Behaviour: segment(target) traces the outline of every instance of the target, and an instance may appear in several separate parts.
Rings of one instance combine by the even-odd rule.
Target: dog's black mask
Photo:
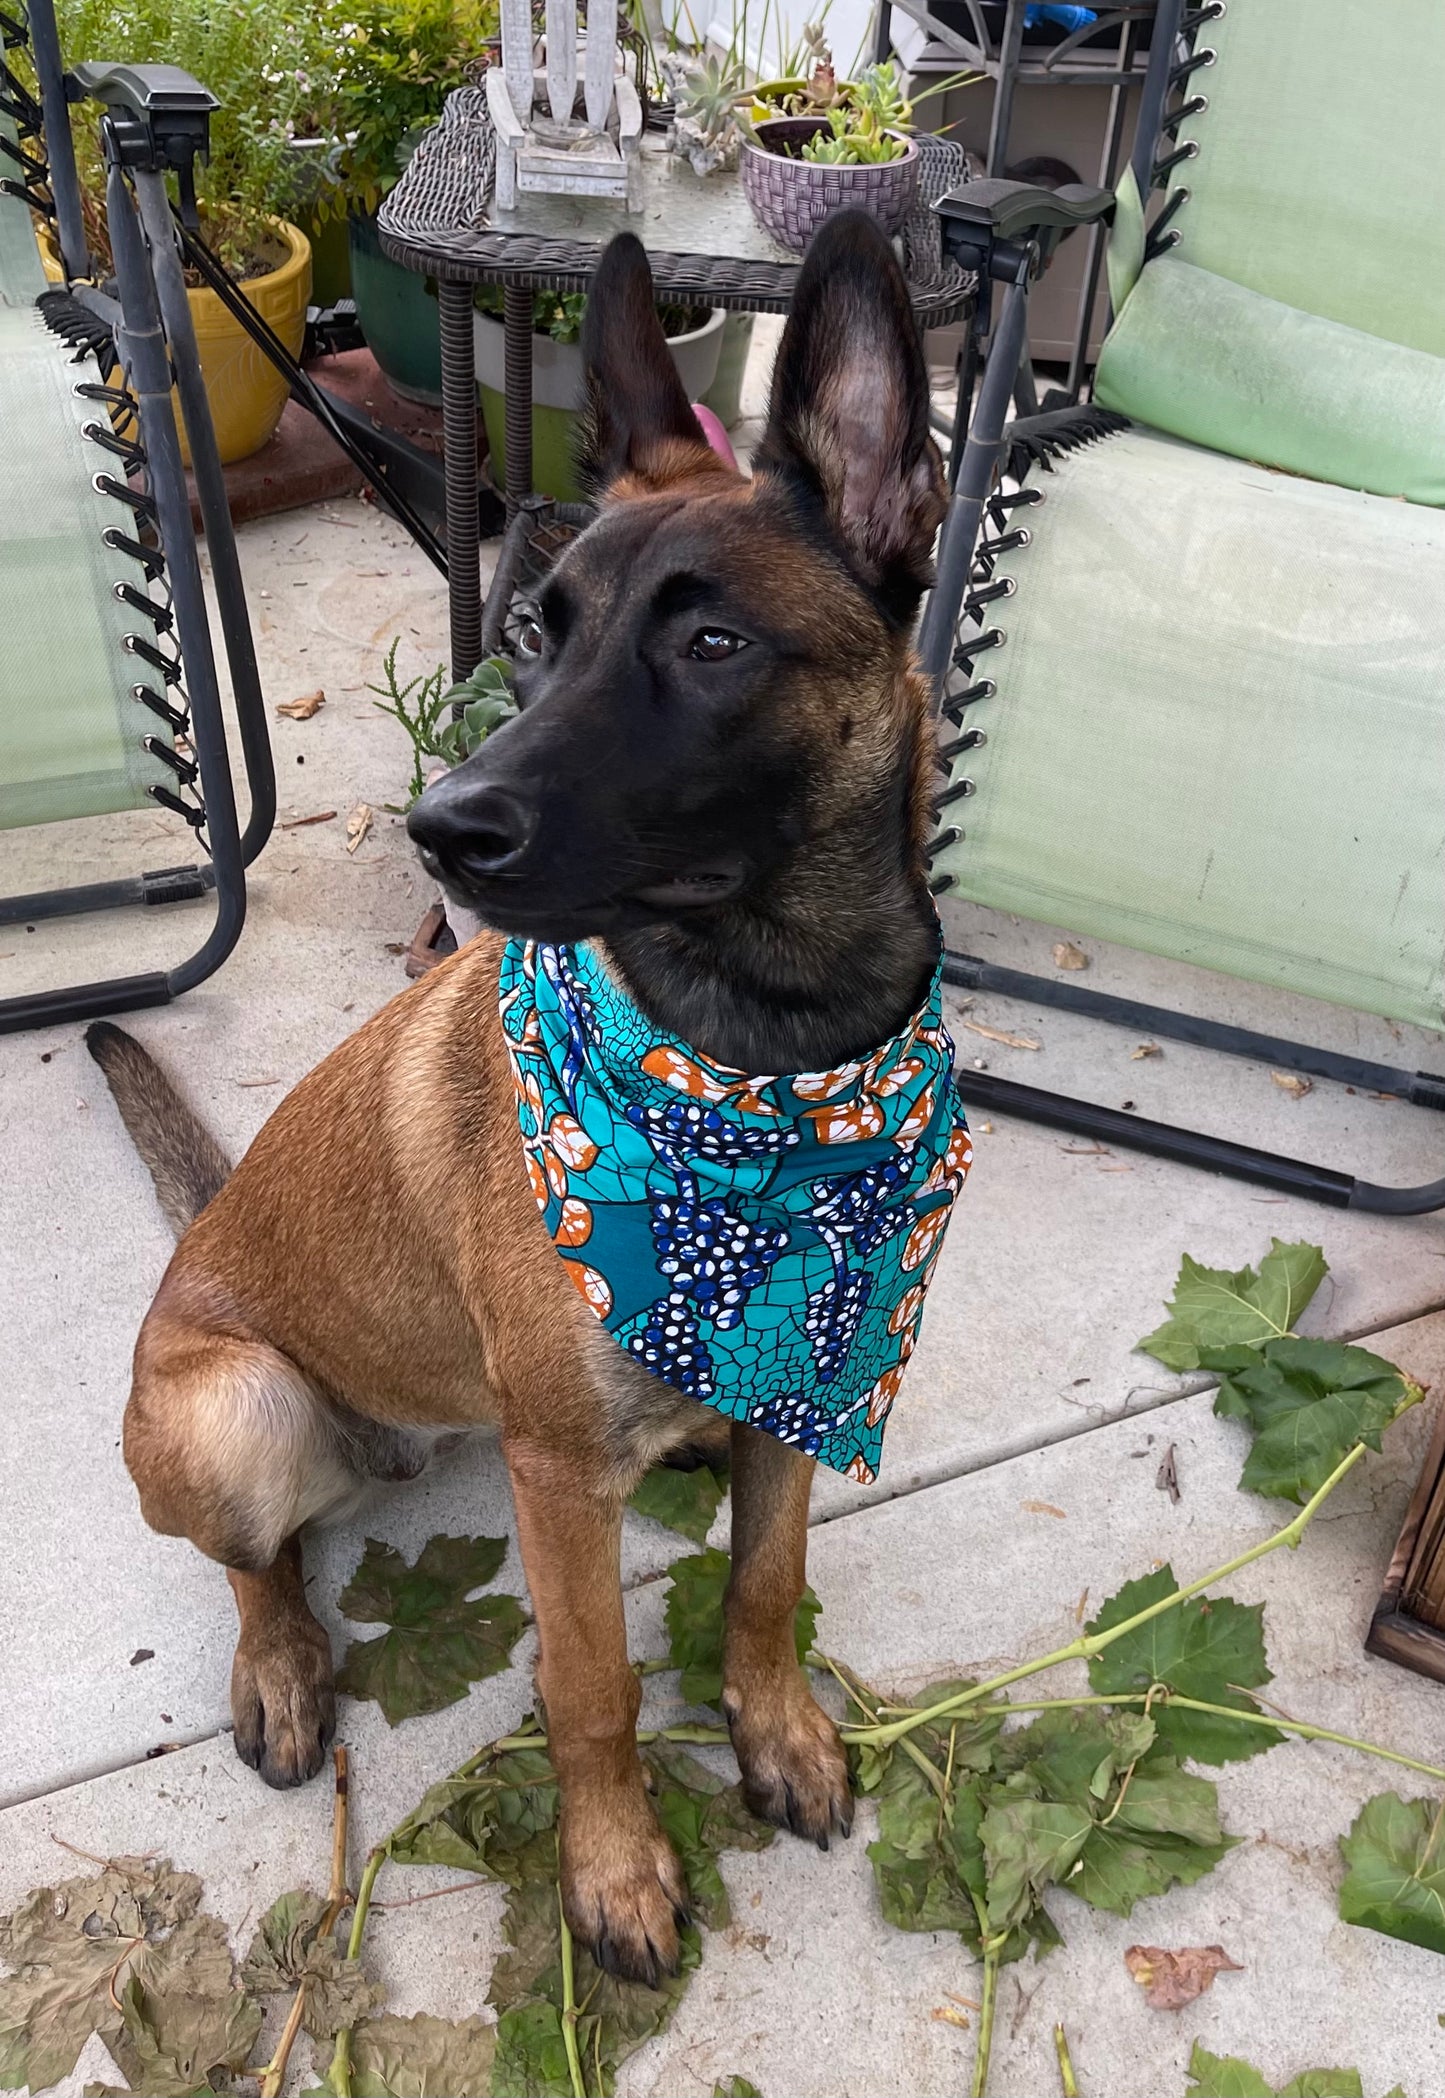
[[[407,822],[427,866],[491,925],[557,942],[696,915],[757,892],[819,828],[867,805],[886,739],[868,730],[891,706],[943,502],[937,453],[928,435],[926,371],[901,274],[887,242],[861,214],[843,214],[822,230],[805,261],[775,372],[769,426],[750,482],[707,448],[665,346],[643,248],[624,234],[606,250],[590,293],[583,340],[590,394],[589,467],[603,510],[548,577],[522,630],[516,664],[520,714],[420,799]]]

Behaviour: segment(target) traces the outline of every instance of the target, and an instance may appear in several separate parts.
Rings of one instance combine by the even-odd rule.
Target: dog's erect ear
[[[754,472],[800,475],[820,496],[855,566],[900,619],[910,619],[929,580],[932,542],[947,505],[939,453],[929,433],[929,397],[926,365],[903,274],[890,244],[872,218],[851,210],[829,220],[814,238],[800,273],[774,371],[767,432],[754,462]]]
[[[623,496],[653,492],[710,468],[726,470],[706,442],[674,364],[655,308],[651,271],[641,242],[631,233],[621,233],[605,248],[589,290],[581,337],[588,399],[580,456],[581,472],[596,492]]]

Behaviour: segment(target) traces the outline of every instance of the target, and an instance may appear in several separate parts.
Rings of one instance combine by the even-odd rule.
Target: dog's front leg
[[[834,1724],[815,1702],[796,1656],[793,1618],[805,1584],[808,1504],[815,1461],[763,1432],[735,1423],[731,1440],[732,1570],[726,1595],[723,1705],[742,1774],[746,1802],[755,1813],[827,1848],[832,1831],[851,1832],[852,1804],[845,1755]]]
[[[620,1581],[621,1499],[599,1489],[595,1465],[538,1445],[509,1439],[506,1448],[524,1564],[539,1634],[538,1684],[561,1795],[559,1842],[563,1904],[567,1922],[602,1967],[624,1979],[656,1986],[662,1973],[676,1970],[680,1927],[687,1919],[688,1892],[680,1864],[648,1801],[636,1744],[640,1688],[628,1661]]]

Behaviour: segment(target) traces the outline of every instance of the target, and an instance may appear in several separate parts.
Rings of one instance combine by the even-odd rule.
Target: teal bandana
[[[971,1146],[953,1081],[953,1049],[941,1017],[941,961],[922,1009],[899,1035],[866,1058],[824,1072],[756,1078],[714,1063],[655,1028],[609,974],[597,948],[510,940],[501,959],[500,1010],[516,1088],[521,1135],[534,1194],[572,1282],[627,1355],[686,1395],[774,1435],[863,1483],[875,1478],[885,1423],[917,1335],[924,1299],[953,1201],[971,1162]]]

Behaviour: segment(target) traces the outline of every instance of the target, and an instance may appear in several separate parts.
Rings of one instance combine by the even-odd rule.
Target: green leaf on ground
[[[155,2080],[199,2086],[213,2070],[243,2066],[262,2016],[237,1987],[225,1931],[217,1919],[197,1916],[202,1883],[163,1860],[120,1857],[96,1874],[33,1890],[0,1925],[0,1956],[16,1971],[0,1981],[0,2089],[46,2089],[69,2074],[91,2033],[97,2032],[132,2082],[153,2068]]]
[[[560,2011],[549,2001],[529,2000],[501,2014],[494,2029],[496,2053],[490,2088],[491,2098],[572,2098],[573,2091]],[[590,2020],[580,2019],[577,2038],[591,2040]]]
[[[353,2029],[350,2046],[350,2090],[353,2098],[438,2098],[490,2098],[498,2029],[476,2015],[454,2023],[422,2013],[409,2017],[389,2015],[361,2020]],[[332,2098],[330,2083],[301,2094],[301,2098]]]
[[[1189,2065],[1190,2084],[1185,2098],[1364,2098],[1359,2071],[1345,2068],[1320,2068],[1303,2071],[1277,2090],[1255,2068],[1239,2057],[1217,2057],[1196,2041]],[[1398,2086],[1387,2098],[1404,2098]]]
[[[762,2094],[755,2085],[740,2075],[733,2075],[714,2084],[711,2098],[762,2098]]]
[[[466,1600],[496,1575],[505,1554],[506,1539],[461,1538],[433,1536],[411,1567],[393,1547],[368,1538],[361,1564],[340,1598],[341,1612],[355,1621],[383,1623],[391,1628],[380,1637],[351,1644],[337,1673],[337,1688],[352,1696],[377,1700],[389,1723],[441,1709],[467,1696],[470,1685],[506,1668],[527,1619],[516,1597],[504,1593]]]
[[[720,1473],[704,1463],[687,1472],[662,1464],[649,1471],[630,1498],[629,1505],[640,1514],[658,1522],[699,1545],[703,1545],[727,1489],[725,1469]]]
[[[724,1637],[723,1599],[732,1566],[728,1554],[714,1547],[676,1559],[667,1570],[670,1584],[665,1606],[671,1665],[681,1670],[680,1692],[686,1704],[718,1707],[721,1699]],[[795,1614],[796,1651],[801,1662],[812,1649],[821,1605],[811,1589],[806,1587]]]
[[[328,1903],[310,1890],[297,1890],[281,1895],[262,1918],[242,1967],[242,1983],[255,1994],[294,1993],[304,1980],[306,1992],[302,2023],[314,2039],[332,2038],[341,2027],[353,2025],[382,2001],[383,1990],[368,1981],[359,1962],[345,1958],[333,1935],[318,1936]]]
[[[1361,1348],[1328,1341],[1292,1338],[1269,1342],[1260,1350],[1204,1350],[1202,1365],[1225,1373],[1213,1407],[1218,1416],[1246,1419],[1256,1435],[1239,1482],[1241,1489],[1302,1504],[1321,1486],[1358,1441],[1379,1451],[1383,1432],[1416,1389],[1395,1366]]]
[[[1367,1801],[1346,1836],[1340,1838],[1340,1849],[1348,1869],[1339,1891],[1339,1913],[1345,1921],[1445,1954],[1445,1844],[1442,1840],[1445,1803],[1422,1799],[1407,1801],[1390,1791]]]
[[[716,1861],[723,1849],[756,1851],[769,1846],[777,1833],[774,1827],[755,1818],[744,1804],[740,1785],[716,1777],[697,1760],[675,1745],[660,1741],[643,1750],[643,1761],[654,1779],[653,1803],[659,1822],[675,1846],[687,1878],[693,1913],[711,1929],[725,1929],[731,1921],[729,1900]]]
[[[1259,1708],[1245,1693],[1272,1680],[1265,1655],[1262,1605],[1244,1606],[1228,1598],[1197,1597],[1155,1616],[1090,1659],[1089,1676],[1093,1691],[1106,1695],[1146,1690],[1155,1682],[1202,1701],[1254,1712]],[[1278,1730],[1181,1709],[1161,1699],[1152,1711],[1160,1745],[1180,1757],[1215,1765],[1249,1758],[1278,1743]],[[1168,1565],[1125,1585],[1085,1628],[1091,1634],[1109,1630],[1178,1591],[1172,1570]]]
[[[1045,1887],[1061,1882],[1072,1870],[1095,1826],[1092,1814],[1068,1803],[1026,1798],[997,1800],[985,1813],[980,1830],[988,1876],[988,1919],[991,1931],[1005,1930],[1022,1921],[1035,1907]]]
[[[1213,1868],[1232,1845],[1219,1826],[1217,1792],[1211,1781],[1185,1771],[1157,1739],[1154,1722],[1143,1714],[1084,1707],[1044,1712],[1030,1725],[1003,1738],[997,1757],[1004,1784],[990,1795],[995,1802],[1008,1798],[1064,1806],[1084,1819],[1083,1841],[1052,1877],[1089,1904],[1126,1917],[1138,1900],[1198,1879]],[[1000,1886],[992,1872],[989,1883],[991,1914]]]
[[[1197,1370],[1203,1349],[1237,1345],[1256,1346],[1289,1333],[1328,1271],[1321,1249],[1303,1242],[1287,1243],[1276,1240],[1256,1271],[1248,1267],[1236,1272],[1206,1267],[1184,1255],[1165,1323],[1135,1345],[1178,1372]]]
[[[1238,2057],[1217,2057],[1196,2041],[1188,2067],[1190,2081],[1187,2098],[1274,2098],[1273,2088],[1256,2069]]]
[[[545,1750],[519,1749],[497,1753],[474,1777],[446,1779],[433,1786],[391,1839],[388,1853],[395,1862],[447,1866],[513,1882],[516,1876],[516,1853],[557,1820],[559,1788]]]

